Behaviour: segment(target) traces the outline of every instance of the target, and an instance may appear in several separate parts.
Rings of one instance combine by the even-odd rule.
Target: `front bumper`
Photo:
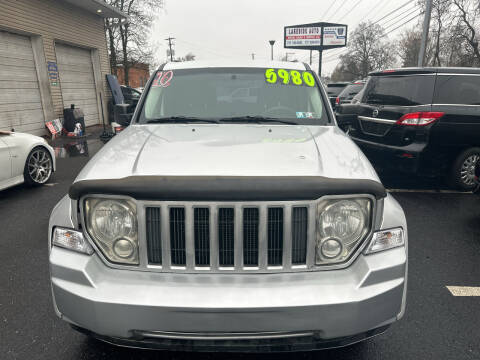
[[[93,334],[103,340],[126,346],[191,349],[215,349],[248,351],[303,350],[347,345],[377,334],[402,316],[404,312],[407,257],[405,248],[399,248],[368,256],[360,255],[350,267],[340,270],[271,274],[202,274],[158,273],[122,270],[109,268],[95,255],[89,256],[54,247],[50,254],[50,264],[54,305],[58,316],[75,326]],[[268,334],[279,335],[271,338]]]

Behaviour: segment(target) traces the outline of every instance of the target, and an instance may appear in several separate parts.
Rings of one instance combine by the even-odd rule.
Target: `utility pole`
[[[310,50],[310,60],[309,64],[312,65],[312,50]]]
[[[273,51],[273,47],[275,43],[275,40],[269,40],[269,44],[271,45],[271,61],[275,60],[274,59]]]
[[[432,0],[426,0],[426,7],[424,19],[422,36],[420,49],[418,59],[418,67],[422,67],[424,63],[424,60],[429,30],[430,21],[431,17],[432,5]]]
[[[323,50],[319,50],[319,66],[318,75],[321,80],[322,72],[322,62]]]
[[[255,53],[251,53],[252,59],[253,60],[255,60]]]
[[[170,53],[170,59],[172,63],[173,61],[173,54],[172,47],[173,45],[172,40],[176,39],[175,38],[169,37],[168,38],[164,40],[168,41],[169,45]]]

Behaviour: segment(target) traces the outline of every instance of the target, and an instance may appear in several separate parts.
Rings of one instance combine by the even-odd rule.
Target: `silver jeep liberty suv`
[[[52,211],[49,228],[49,257],[54,308],[57,315],[75,329],[110,343],[134,347],[202,351],[293,351],[345,346],[377,335],[403,316],[405,308],[407,273],[407,228],[403,210],[392,196],[386,192],[369,162],[353,142],[338,128],[326,94],[318,78],[308,65],[300,63],[255,61],[246,63],[166,63],[153,74],[131,119],[131,125],[102,148],[82,170],[66,195]]]

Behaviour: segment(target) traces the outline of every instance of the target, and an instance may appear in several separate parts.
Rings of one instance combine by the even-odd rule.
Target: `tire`
[[[449,180],[450,180],[451,185],[458,189],[466,191],[471,191],[476,188],[475,177],[475,168],[476,162],[480,161],[480,148],[474,147],[475,148],[470,148],[462,152],[455,160],[451,169]]]
[[[46,148],[41,146],[37,146],[31,151],[27,157],[24,170],[24,180],[27,185],[32,186],[39,186],[47,183],[50,179],[53,172],[53,163],[52,158],[49,152]]]

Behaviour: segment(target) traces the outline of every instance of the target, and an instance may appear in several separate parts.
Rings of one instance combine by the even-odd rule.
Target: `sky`
[[[190,52],[196,55],[196,60],[225,59],[240,59],[251,60],[253,52],[255,59],[270,59],[270,47],[269,40],[276,40],[274,47],[274,59],[280,59],[288,50],[289,58],[309,62],[309,51],[283,48],[283,26],[317,22],[334,22],[348,25],[348,30],[350,34],[361,21],[377,21],[386,28],[389,38],[394,38],[402,31],[415,25],[420,19],[420,10],[415,0],[203,0],[164,0],[164,10],[159,12],[150,35],[150,42],[156,49],[156,63],[165,62],[168,43],[164,38],[173,37],[176,56],[183,56]],[[339,61],[339,56],[346,49],[332,49],[323,52],[322,76],[330,75]],[[318,51],[313,58],[314,69],[318,68]],[[399,10],[384,18],[382,17],[397,9]]]

